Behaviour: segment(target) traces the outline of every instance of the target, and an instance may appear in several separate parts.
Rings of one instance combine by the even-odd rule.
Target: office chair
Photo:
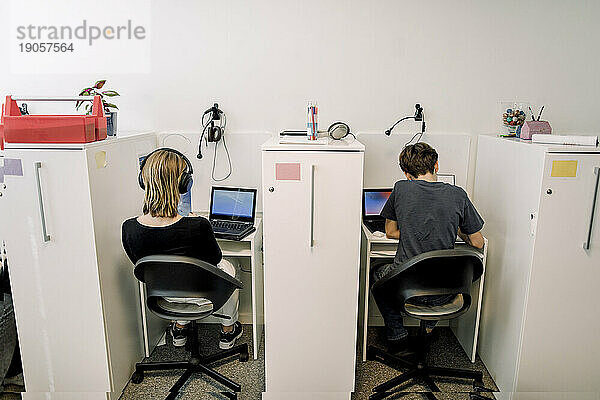
[[[487,391],[482,382],[483,374],[477,371],[430,366],[426,362],[426,346],[427,348],[425,321],[451,319],[459,316],[468,311],[471,303],[471,284],[479,279],[483,271],[482,256],[477,250],[470,248],[432,251],[420,254],[406,261],[373,285],[372,291],[386,299],[392,304],[397,304],[399,312],[420,320],[420,324],[415,353],[410,359],[392,354],[370,345],[367,350],[367,360],[376,360],[397,370],[408,368],[406,372],[390,380],[375,387],[369,399],[382,399],[393,394],[392,389],[412,379],[423,382],[432,392],[421,393],[426,399],[435,400],[434,392],[440,391],[430,376],[464,379],[473,379],[474,390],[470,394],[472,400],[487,399],[477,393]],[[431,295],[456,295],[450,303],[439,306],[425,306],[412,304],[411,300],[417,297]]]
[[[237,394],[241,389],[240,385],[209,367],[209,364],[237,355],[242,362],[248,361],[248,344],[242,344],[213,355],[201,356],[199,350],[197,321],[211,315],[227,318],[214,312],[222,307],[234,291],[243,287],[241,282],[213,265],[194,258],[169,255],[152,255],[140,259],[135,266],[134,273],[137,279],[146,284],[146,296],[148,308],[159,317],[169,320],[188,320],[190,328],[186,347],[191,353],[191,358],[187,361],[137,363],[132,379],[132,383],[139,383],[143,381],[145,371],[166,370],[186,370],[171,388],[166,400],[175,399],[181,388],[194,372],[203,373],[227,387],[232,392],[220,392],[229,399],[237,399]],[[200,298],[206,301],[201,305],[185,303],[175,303],[166,301],[163,297]]]

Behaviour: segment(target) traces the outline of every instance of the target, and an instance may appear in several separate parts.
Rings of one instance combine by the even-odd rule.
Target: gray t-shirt
[[[430,182],[422,180],[403,180],[396,183],[392,192],[380,215],[386,219],[398,221],[400,233],[400,238],[394,262],[399,264],[419,254],[430,251],[454,248],[458,227],[464,234],[472,234],[481,230],[484,222],[462,188],[442,182]]]

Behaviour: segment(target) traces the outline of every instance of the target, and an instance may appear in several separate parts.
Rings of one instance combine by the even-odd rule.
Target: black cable
[[[204,137],[204,136],[206,129],[210,123],[210,121],[207,121],[205,125],[204,122],[204,116],[203,116],[202,120],[203,126],[204,124],[203,128],[199,142],[198,153],[197,158],[200,159],[202,158],[201,149],[202,144],[202,140]]]
[[[402,118],[393,124],[389,129],[385,131],[385,133],[388,137],[391,133],[391,132],[395,127],[397,125],[401,122],[408,119],[415,119],[416,121],[416,117],[414,116],[407,116]]]
[[[211,121],[207,121],[207,122],[203,127],[202,133],[201,134],[201,138],[200,138],[201,140],[204,139],[205,134],[206,130],[209,126]]]
[[[227,155],[229,168],[229,172],[227,174],[224,178],[216,179],[214,174],[215,174],[217,150],[218,147],[216,143],[215,147],[215,150],[213,156],[213,164],[212,168],[211,177],[215,182],[219,182],[223,181],[227,179],[231,176],[232,172],[232,166],[231,159],[226,143],[225,136],[223,136],[222,141]]]
[[[409,119],[413,119],[417,122],[422,121],[421,136],[424,134],[425,130],[425,119],[423,111],[423,107],[418,103],[414,105],[416,110],[414,115],[412,116],[407,116],[400,119],[393,124],[389,129],[384,132],[387,136],[390,136],[392,131],[395,127],[396,125],[405,120]]]
[[[421,132],[417,132],[404,146],[405,147],[411,144],[411,143],[418,135],[418,138],[415,144],[417,143],[421,140],[423,135],[424,135],[426,126],[425,119],[424,115],[422,113],[421,117],[422,119]]]
[[[347,135],[349,135],[353,137],[353,140],[350,142],[348,143],[350,144],[357,140],[357,137],[352,132],[348,132]]]
[[[404,147],[406,147],[411,144],[411,143],[415,138],[415,137],[419,136],[419,137],[415,143],[415,144],[418,143],[421,139],[423,135],[423,132],[418,132],[406,143],[405,143]]]
[[[229,170],[225,177],[217,179],[215,176],[216,163],[218,147],[218,140],[215,144],[215,147],[213,155],[213,163],[211,171],[211,177],[213,181],[217,182],[221,182],[227,179],[231,176],[232,172],[232,163],[230,154],[226,143],[225,136],[225,130],[227,122],[226,115],[223,111],[217,110],[221,114],[220,118],[220,122],[219,126],[221,130],[222,139],[228,161]],[[202,117],[203,130],[202,131],[199,143],[199,155],[201,159],[201,152],[202,140],[205,139],[206,144],[208,147],[208,139],[205,135],[206,130],[215,120],[214,115],[209,112],[213,109],[211,108],[204,113]],[[206,115],[208,118],[206,122],[204,122]]]

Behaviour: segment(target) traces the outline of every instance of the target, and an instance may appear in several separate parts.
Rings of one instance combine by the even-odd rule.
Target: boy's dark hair
[[[402,171],[409,174],[415,178],[428,173],[435,173],[435,164],[438,160],[438,155],[435,149],[426,143],[420,142],[410,145],[409,145],[404,148],[400,154],[399,159],[399,163]]]

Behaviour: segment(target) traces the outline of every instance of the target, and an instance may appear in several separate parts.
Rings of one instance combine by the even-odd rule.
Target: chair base
[[[402,371],[406,371],[400,375],[387,381],[373,388],[373,392],[369,397],[370,400],[382,399],[397,393],[392,390],[396,388],[400,385],[411,380],[424,383],[429,388],[430,392],[419,393],[426,399],[431,400],[436,400],[435,392],[440,392],[440,390],[433,380],[431,376],[449,378],[473,380],[473,391],[469,393],[472,400],[484,400],[489,399],[481,395],[480,392],[490,392],[483,384],[483,376],[482,372],[463,369],[445,368],[430,366],[425,362],[425,338],[424,325],[422,322],[419,334],[419,342],[416,353],[416,362],[387,352],[374,346],[368,346],[367,353],[367,359],[377,361],[397,370]]]
[[[221,392],[227,399],[237,399],[237,393],[241,391],[241,385],[231,380],[213,369],[209,367],[210,364],[238,355],[241,362],[246,362],[249,358],[248,344],[241,344],[215,354],[204,357],[200,356],[198,341],[198,329],[194,320],[190,324],[190,332],[186,348],[191,351],[191,358],[187,361],[136,363],[136,369],[131,379],[132,383],[137,384],[143,382],[145,371],[184,370],[184,372],[171,388],[165,400],[170,400],[175,399],[178,395],[180,390],[193,373],[201,373],[206,375],[228,388],[230,391]]]

